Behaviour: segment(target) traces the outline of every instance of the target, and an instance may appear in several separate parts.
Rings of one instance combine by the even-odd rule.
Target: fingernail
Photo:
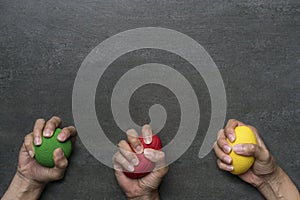
[[[233,171],[234,169],[235,168],[231,165],[229,166],[227,166],[227,168],[229,171]]]
[[[235,144],[233,148],[236,153],[242,153],[243,151],[243,145],[239,144],[236,145]]]
[[[147,144],[151,144],[152,140],[152,137],[148,136],[147,135],[144,139],[144,142]]]
[[[226,157],[225,155],[224,160],[227,164],[230,164],[231,162],[231,157],[227,156]]]
[[[234,142],[234,138],[233,134],[229,134],[228,137],[231,142]]]
[[[29,154],[32,159],[34,156],[34,155],[33,151],[29,150]]]
[[[52,135],[52,131],[51,130],[47,128],[47,129],[44,130],[44,136],[49,137]]]
[[[62,150],[61,148],[59,151],[58,149],[57,158],[61,158],[65,155],[64,154]]]
[[[118,166],[119,165],[114,165],[114,169],[118,171],[122,171],[122,167]]]
[[[135,158],[130,161],[132,162],[134,166],[137,166],[139,163],[138,159],[135,159]]]
[[[35,146],[36,145],[40,145],[41,143],[41,138],[38,136],[37,135],[34,139]]]
[[[224,145],[224,147],[223,147],[225,151],[225,153],[230,153],[231,149],[232,148],[228,145]]]
[[[61,132],[57,137],[58,140],[63,141],[65,140],[66,136],[67,135],[63,132]]]
[[[134,167],[131,165],[128,166],[128,171],[133,172],[134,171]]]
[[[143,152],[142,151],[142,148],[139,144],[136,148],[136,152],[139,153]]]
[[[148,156],[149,157],[153,157],[153,155],[154,155],[152,151],[148,149],[145,149],[144,151],[144,155]]]

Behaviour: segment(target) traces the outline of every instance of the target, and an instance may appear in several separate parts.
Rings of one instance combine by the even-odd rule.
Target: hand
[[[164,152],[148,148],[144,149],[138,137],[138,133],[133,129],[127,130],[128,143],[123,140],[118,143],[119,150],[113,157],[113,162],[115,171],[115,175],[120,186],[125,193],[128,199],[159,199],[158,188],[163,178],[168,171],[168,167],[165,163],[165,156]],[[138,179],[131,179],[126,176],[122,171],[124,170],[132,172],[134,171],[134,166],[138,166],[139,161],[135,153],[139,154],[143,153],[146,158],[155,163],[155,169],[149,174],[142,178]],[[142,135],[146,144],[150,144],[152,141],[152,128],[148,125],[144,125],[142,129]],[[135,152],[132,153],[131,146],[132,148]]]
[[[68,165],[68,161],[63,152],[61,148],[55,149],[53,153],[53,158],[55,165],[53,168],[49,168],[41,166],[34,158],[35,150],[34,152],[33,140],[36,145],[41,145],[42,141],[42,131],[45,137],[51,137],[55,129],[61,125],[61,119],[54,116],[47,122],[43,119],[36,120],[33,130],[33,132],[25,136],[24,143],[23,143],[19,153],[18,166],[16,174],[12,182],[7,191],[3,197],[3,199],[37,199],[42,191],[44,187],[48,182],[61,179],[64,175],[64,173]],[[69,126],[70,127],[63,128],[61,132],[57,137],[58,140],[62,142],[66,140],[71,137],[71,141],[74,142],[75,141],[76,131],[75,127]]]
[[[218,158],[217,163],[220,169],[227,171],[233,171],[233,166],[231,165],[232,161],[231,157],[228,154],[233,150],[235,153],[246,156],[255,156],[255,161],[253,165],[246,173],[239,175],[240,178],[246,182],[251,184],[256,187],[258,187],[265,182],[264,178],[269,175],[275,172],[278,167],[273,156],[269,152],[259,135],[257,131],[254,127],[247,125],[253,131],[256,136],[257,141],[257,145],[255,144],[247,144],[235,145],[232,150],[231,148],[226,139],[227,137],[232,143],[235,139],[235,133],[234,129],[238,126],[245,126],[245,124],[241,122],[231,118],[228,122],[225,128],[219,131],[219,135],[214,147],[215,152]]]
[[[33,140],[36,145],[42,145],[42,131],[45,138],[46,137],[52,137],[53,134],[56,128],[60,126],[62,122],[59,117],[54,116],[47,122],[43,119],[36,120],[34,127],[33,132],[25,136],[24,143],[21,148],[19,155],[18,170],[17,172],[24,177],[34,182],[45,184],[51,181],[58,180],[62,178],[66,169],[68,165],[68,161],[63,152],[61,148],[57,148],[53,153],[53,158],[55,165],[53,168],[49,168],[41,166],[34,158],[34,151]],[[62,129],[61,133],[56,138],[61,142],[65,142],[68,138],[72,137],[71,139],[74,143],[76,132],[76,127],[70,126]]]

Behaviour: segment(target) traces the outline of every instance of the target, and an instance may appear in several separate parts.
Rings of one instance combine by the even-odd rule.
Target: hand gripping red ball
[[[154,163],[146,158],[143,153],[139,154],[136,154],[138,159],[139,159],[139,163],[138,165],[134,167],[134,172],[132,172],[124,171],[124,174],[128,177],[134,179],[138,179],[143,177],[149,174],[155,167],[155,163]],[[160,139],[157,135],[153,135],[152,138],[152,142],[149,144],[145,144],[141,135],[139,138],[144,148],[151,148],[157,150],[163,149],[162,148],[162,144]]]

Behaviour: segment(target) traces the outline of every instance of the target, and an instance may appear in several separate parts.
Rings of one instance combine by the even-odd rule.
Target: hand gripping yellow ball
[[[237,175],[242,174],[249,170],[250,168],[253,164],[255,160],[256,159],[252,156],[245,156],[236,154],[233,150],[232,150],[229,155],[232,159],[232,164],[234,168],[234,170],[230,173]],[[251,128],[245,126],[239,126],[235,128],[236,137],[236,139],[232,144],[227,138],[228,143],[231,145],[231,149],[233,149],[233,146],[237,144],[246,143],[258,144],[257,143],[256,137]]]

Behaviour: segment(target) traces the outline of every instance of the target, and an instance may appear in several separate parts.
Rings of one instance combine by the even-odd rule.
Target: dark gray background
[[[188,35],[203,45],[218,66],[224,81],[228,100],[227,119],[236,118],[257,127],[269,149],[275,156],[279,164],[291,177],[300,189],[299,115],[300,15],[300,4],[299,0],[239,1],[208,0],[204,1],[173,1],[169,0],[153,1],[125,0],[98,1],[76,0],[29,1],[0,0],[0,111],[0,197],[4,193],[16,169],[18,152],[24,136],[32,130],[35,119],[42,117],[47,119],[54,115],[60,116],[63,120],[63,125],[73,124],[72,113],[72,90],[77,71],[82,61],[93,48],[107,38],[122,31],[138,27],[153,26],[174,29]],[[216,164],[216,157],[213,152],[203,159],[198,159],[198,153],[208,126],[210,114],[210,101],[206,86],[199,74],[184,60],[170,53],[151,50],[140,50],[121,57],[111,66],[99,83],[96,101],[98,118],[109,138],[115,143],[124,136],[114,123],[108,103],[114,83],[120,75],[138,64],[155,61],[173,66],[189,79],[199,99],[201,112],[201,119],[198,133],[193,143],[185,154],[170,166],[170,170],[161,185],[160,191],[162,199],[262,199],[261,195],[253,188],[232,175],[218,170]],[[90,155],[78,139],[64,180],[52,183],[47,186],[41,199],[125,199],[114,177],[113,170],[103,165]],[[148,119],[147,114],[149,105],[159,102],[166,106],[168,113],[168,122],[160,134],[165,145],[175,135],[179,119],[178,103],[172,93],[165,88],[148,84],[134,93],[130,106],[133,119],[140,124],[146,123]]]

